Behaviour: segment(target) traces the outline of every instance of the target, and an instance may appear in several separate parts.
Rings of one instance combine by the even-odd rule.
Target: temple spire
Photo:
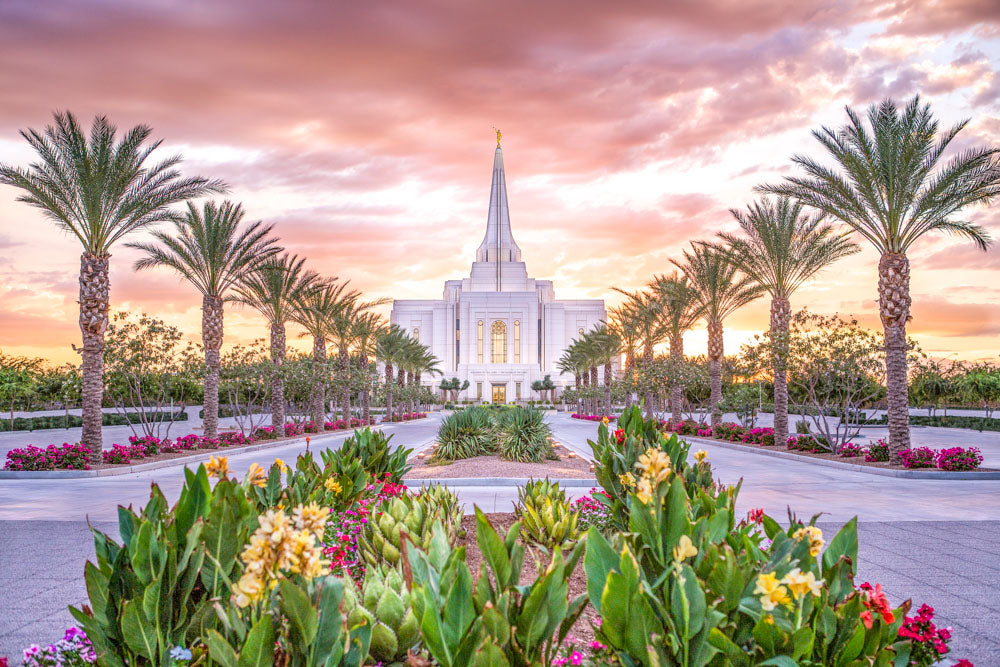
[[[486,234],[477,251],[476,262],[496,262],[497,264],[521,261],[521,251],[513,239],[510,224],[502,150],[499,144],[501,133],[497,130],[497,146],[495,150],[491,189]]]

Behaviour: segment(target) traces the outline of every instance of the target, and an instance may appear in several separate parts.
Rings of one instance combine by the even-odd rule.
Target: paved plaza
[[[803,520],[822,511],[819,521],[828,538],[850,517],[860,517],[859,581],[881,582],[894,604],[911,597],[916,605],[926,602],[937,609],[939,625],[954,627],[953,656],[970,658],[978,665],[1000,664],[1000,486],[1000,481],[953,481],[900,479],[831,468],[700,444],[707,451],[718,477],[727,484],[744,479],[737,506],[740,512],[759,507],[783,521],[789,509]],[[117,536],[116,505],[143,504],[151,482],[157,482],[171,501],[177,497],[183,477],[180,466],[124,476],[67,480],[0,480],[0,654],[16,658],[28,643],[53,641],[72,620],[65,606],[85,602],[82,574],[83,561],[94,556],[86,521]],[[488,511],[509,511],[516,496],[516,487],[455,487],[470,512],[474,503]],[[549,417],[557,440],[588,457],[587,439],[595,436],[597,425],[560,414]],[[433,416],[427,420],[386,426],[394,445],[419,447],[433,440],[441,417]],[[303,441],[256,452],[229,456],[230,466],[241,476],[253,461],[267,463],[277,456],[289,462],[306,447]],[[315,436],[310,448],[338,447],[346,433]],[[974,434],[983,437],[982,451],[995,461],[1000,449],[995,434]],[[954,429],[914,429],[914,438],[932,436],[947,439]],[[587,488],[568,488],[571,497],[583,494]]]

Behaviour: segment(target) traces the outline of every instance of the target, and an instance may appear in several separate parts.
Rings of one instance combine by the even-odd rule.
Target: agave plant
[[[579,512],[573,510],[570,502],[557,482],[550,482],[547,477],[545,480],[532,480],[518,490],[519,501],[515,511],[518,519],[521,523],[521,535],[525,541],[536,544],[550,550],[556,547],[569,548],[578,539],[580,532],[578,526]]]
[[[431,529],[436,524],[440,524],[453,544],[457,537],[464,508],[459,504],[458,497],[444,486],[432,486],[417,494],[407,494],[387,500],[375,510],[373,518],[366,523],[360,541],[363,557],[369,565],[375,567],[386,565],[394,566],[399,562],[404,532],[416,546],[426,549],[431,537]]]
[[[543,412],[534,409],[518,407],[501,413],[498,426],[497,452],[502,459],[524,462],[541,462],[545,459],[554,457],[550,442],[551,428],[544,420]]]
[[[420,638],[418,622],[411,608],[410,593],[396,568],[370,568],[366,573],[359,601],[352,585],[348,589],[348,593],[344,598],[344,607],[350,628],[364,623],[371,627],[370,659],[381,664],[401,662]]]
[[[412,468],[406,463],[412,449],[399,447],[390,452],[389,443],[393,435],[386,436],[382,431],[375,431],[365,428],[344,441],[338,453],[327,449],[322,455],[325,463],[328,467],[338,458],[346,460],[357,459],[361,461],[364,468],[372,477],[381,481],[389,481],[396,484],[401,483],[403,475]]]
[[[456,412],[444,419],[439,429],[438,444],[434,455],[434,459],[449,461],[491,454],[494,450],[494,420],[489,410],[481,407],[470,407],[470,408]]]

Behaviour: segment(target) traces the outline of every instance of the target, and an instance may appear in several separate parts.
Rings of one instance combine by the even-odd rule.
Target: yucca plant
[[[523,462],[541,462],[553,455],[550,442],[551,428],[544,420],[544,415],[540,410],[518,407],[500,413],[497,429],[497,452],[501,459]]]
[[[494,452],[494,418],[489,410],[481,407],[472,407],[454,413],[443,420],[438,432],[438,445],[433,456],[435,460],[450,461],[490,454]]]
[[[345,440],[339,451],[326,450],[322,454],[325,465],[330,466],[335,458],[360,460],[365,470],[374,478],[380,481],[387,481],[398,484],[412,466],[406,463],[412,449],[399,447],[390,452],[390,442],[392,435],[386,436],[381,430],[373,431],[368,428],[364,428]]]
[[[550,551],[556,547],[569,548],[577,541],[580,532],[578,528],[579,512],[574,510],[564,491],[557,482],[550,482],[547,477],[545,480],[532,480],[518,489],[519,500],[514,512],[521,523],[521,537],[527,542],[536,544]]]
[[[397,568],[369,568],[366,573],[359,601],[353,586],[349,587],[344,599],[344,608],[348,618],[348,625],[352,627],[365,624],[371,627],[371,642],[368,655],[379,664],[400,663],[406,656],[408,651],[416,645],[420,637],[418,622],[411,608],[410,593]]]
[[[359,542],[364,560],[371,566],[376,567],[384,565],[395,566],[399,563],[404,532],[410,541],[425,549],[431,537],[431,528],[438,523],[449,537],[450,542],[454,543],[459,533],[463,509],[456,495],[444,486],[432,485],[418,494],[405,494],[385,501],[377,507],[361,533]]]

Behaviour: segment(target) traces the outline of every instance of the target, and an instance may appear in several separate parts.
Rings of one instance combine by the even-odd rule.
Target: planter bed
[[[541,479],[547,477],[554,479],[570,478],[575,479],[594,479],[594,474],[591,470],[589,462],[578,455],[574,458],[570,458],[561,450],[557,450],[560,454],[559,460],[549,460],[539,463],[528,463],[502,460],[496,456],[482,456],[458,460],[449,463],[435,464],[428,464],[428,459],[419,459],[414,456],[410,460],[415,466],[405,475],[408,480],[448,478],[528,478]]]

